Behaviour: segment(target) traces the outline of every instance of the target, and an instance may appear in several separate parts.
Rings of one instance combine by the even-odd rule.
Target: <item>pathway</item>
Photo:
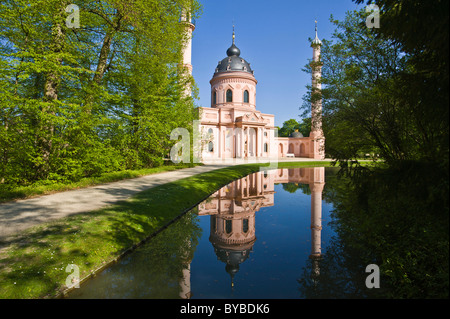
[[[81,189],[66,191],[43,196],[0,204],[0,241],[8,237],[35,225],[79,213],[93,211],[126,199],[130,197],[134,194],[159,185],[198,174],[242,163],[233,162],[229,163],[219,163],[154,174],[132,179],[114,182]],[[295,161],[309,160],[296,158]],[[294,161],[293,159],[285,161]]]

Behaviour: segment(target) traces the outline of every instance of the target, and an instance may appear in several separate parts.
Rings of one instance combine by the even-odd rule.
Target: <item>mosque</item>
[[[199,107],[199,129],[201,141],[201,161],[205,162],[230,159],[247,159],[266,160],[290,157],[299,157],[317,159],[325,159],[325,139],[322,129],[322,103],[320,99],[312,103],[311,112],[312,125],[309,137],[303,137],[301,133],[295,132],[289,137],[278,137],[273,114],[266,114],[257,110],[256,103],[256,86],[258,82],[249,62],[242,57],[240,49],[235,45],[235,33],[233,29],[232,44],[226,51],[226,57],[219,61],[210,80],[211,90],[211,107]],[[312,72],[312,89],[320,92],[321,86],[320,82],[322,63],[320,59],[320,51],[322,43],[318,37],[316,22],[315,37],[311,44],[313,49]],[[189,36],[187,45],[185,46],[183,63],[186,69],[192,74],[191,52],[192,48],[192,36],[195,26],[189,19],[183,18]]]

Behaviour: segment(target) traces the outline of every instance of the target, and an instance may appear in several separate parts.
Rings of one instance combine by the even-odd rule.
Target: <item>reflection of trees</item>
[[[316,298],[348,298],[371,297],[406,298],[437,298],[448,297],[449,272],[448,207],[448,173],[415,165],[400,169],[361,171],[351,176],[331,177],[328,174],[323,197],[334,205],[332,226],[338,236],[322,255],[320,262],[320,275],[315,278],[313,260],[305,267],[303,277],[299,279],[300,290],[305,297]],[[373,262],[380,267],[380,276],[381,289],[366,289],[365,284],[366,276],[365,267]]]
[[[290,193],[294,193],[299,189],[301,190],[303,194],[307,195],[311,195],[311,192],[308,184],[294,183],[283,183],[282,186],[283,190],[284,190]]]
[[[180,292],[180,284],[184,281],[183,272],[189,265],[193,257],[201,232],[198,222],[196,209],[187,213],[174,223],[151,239],[144,245],[128,256],[124,257],[121,261],[109,268],[95,279],[78,289],[82,298],[91,298],[90,294],[95,298],[133,298],[172,299],[179,298]],[[74,290],[74,298],[78,291]]]
[[[302,276],[298,281],[300,286],[299,289],[303,298],[330,298],[337,299],[374,297],[381,291],[370,290],[365,287],[365,279],[368,274],[365,273],[366,262],[361,260],[361,257],[356,249],[352,249],[352,247],[344,247],[344,244],[335,236],[319,260],[310,258],[303,270]],[[320,274],[316,275],[315,268],[320,267]]]

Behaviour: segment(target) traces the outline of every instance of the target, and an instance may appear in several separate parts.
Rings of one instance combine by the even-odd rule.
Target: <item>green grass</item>
[[[51,194],[52,193],[82,188],[127,179],[135,178],[147,175],[170,171],[190,167],[202,164],[178,164],[176,165],[166,165],[158,167],[135,170],[128,170],[105,173],[96,177],[86,177],[76,182],[66,183],[57,182],[53,183],[50,181],[46,184],[41,183],[27,186],[19,186],[12,188],[8,188],[4,185],[0,185],[0,203],[20,199],[30,198],[35,196]]]
[[[167,225],[176,218],[231,181],[260,170],[261,164],[249,164],[225,168],[197,175],[149,189],[134,196],[128,200],[100,210],[76,215],[31,228],[3,245],[0,251],[0,298],[51,298],[59,295],[65,288],[65,280],[69,274],[65,270],[68,264],[75,264],[80,268],[80,278],[86,278],[97,269],[115,260],[125,252]],[[329,166],[330,163],[320,162],[278,163],[278,168],[322,166]]]

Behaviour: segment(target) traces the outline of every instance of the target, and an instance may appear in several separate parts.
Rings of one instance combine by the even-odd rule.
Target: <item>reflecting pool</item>
[[[233,182],[222,188],[145,244],[71,293],[69,298],[265,298],[306,298],[305,285],[311,289],[321,276],[321,262],[323,252],[332,241],[335,235],[329,224],[333,205],[324,201],[322,195],[328,175],[333,175],[333,168],[305,168],[280,169],[255,173]]]

